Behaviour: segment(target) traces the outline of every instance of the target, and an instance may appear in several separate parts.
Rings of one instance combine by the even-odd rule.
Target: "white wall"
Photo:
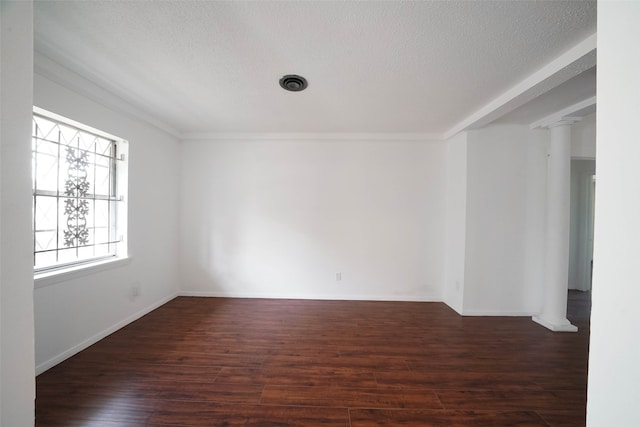
[[[181,256],[183,293],[199,295],[342,299],[442,300],[445,193],[445,144],[441,142],[346,140],[188,141],[182,145]],[[341,280],[337,280],[336,273],[341,273]]]
[[[1,130],[0,135],[1,206],[0,213],[0,404],[0,426],[33,426],[35,390],[34,369],[33,279],[31,237],[31,209],[30,142],[31,128],[33,57],[33,6],[31,2],[4,2],[0,3],[1,74],[0,79]]]
[[[572,125],[571,134],[571,157],[575,159],[595,159],[596,155],[596,113],[594,113],[584,117],[579,121]]]
[[[529,315],[539,312],[543,296],[544,238],[546,191],[546,158],[549,136],[548,130],[530,130],[528,126],[512,124],[497,124],[460,134],[447,142],[447,236],[445,250],[447,259],[443,300],[455,310],[465,315]],[[595,115],[589,115],[572,129],[572,152],[582,158],[595,158]]]
[[[640,231],[640,182],[637,164],[640,154],[638,119],[640,111],[640,55],[631,41],[640,40],[640,2],[598,2],[598,121],[597,138],[598,142],[594,272],[592,298],[591,335],[587,409],[587,426],[592,427],[610,426],[629,427],[640,425],[640,413],[637,406],[640,401],[640,318],[637,313],[640,299],[639,241]]]
[[[447,141],[446,150],[446,220],[445,265],[444,301],[452,308],[459,313],[463,313],[463,303],[465,275],[466,229],[467,211],[467,142],[468,136],[467,132],[462,132]]]
[[[178,237],[179,145],[177,139],[131,116],[105,107],[98,103],[36,73],[34,83],[35,105],[125,139],[129,141],[128,207],[129,211],[128,240],[131,262],[126,265],[36,289],[35,296],[36,363],[38,372],[43,371],[155,307],[174,297],[178,288],[177,241]],[[59,68],[47,72],[85,88],[90,87],[88,82]],[[129,297],[132,284],[140,285],[141,294],[137,297]],[[56,66],[52,63],[42,60],[36,69]]]
[[[547,131],[533,130],[521,125],[494,125],[469,132],[467,147],[467,193],[464,302],[463,313],[467,315],[528,315],[539,310],[542,297],[542,279],[546,166]]]

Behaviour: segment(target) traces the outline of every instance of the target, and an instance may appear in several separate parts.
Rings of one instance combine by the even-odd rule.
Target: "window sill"
[[[130,264],[132,258],[128,257],[121,257],[102,260],[87,264],[74,266],[63,269],[34,274],[34,288],[36,289],[48,286],[54,284],[70,280],[104,271],[120,267]]]

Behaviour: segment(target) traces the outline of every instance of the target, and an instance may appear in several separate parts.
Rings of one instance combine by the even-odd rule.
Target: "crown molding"
[[[341,133],[319,132],[308,133],[274,132],[194,132],[182,133],[158,119],[137,108],[107,89],[79,74],[65,67],[49,56],[39,51],[34,51],[34,72],[39,75],[61,85],[94,101],[110,109],[121,113],[123,112],[159,129],[182,141],[317,141],[416,141],[421,142],[440,141],[444,139],[442,134],[420,133]]]
[[[178,139],[182,136],[179,131],[132,105],[112,92],[105,89],[98,84],[62,65],[54,59],[38,50],[34,51],[34,73],[63,86],[103,106],[119,113],[123,112],[140,120]]]
[[[301,133],[283,132],[181,132],[161,120],[134,106],[129,102],[94,81],[63,66],[59,60],[65,57],[62,53],[45,41],[39,40],[34,53],[34,72],[39,75],[64,86],[112,110],[126,113],[182,141],[272,141],[276,140],[299,141],[439,141],[447,140],[460,132],[481,127],[491,122],[596,65],[596,32],[509,89],[443,133],[365,133],[351,132],[341,133],[321,132]],[[82,70],[82,64],[74,64],[78,69]],[[48,54],[41,53],[44,49]],[[532,122],[531,127],[536,127]]]
[[[331,133],[325,132],[303,133],[251,133],[231,132],[227,133],[207,132],[200,133],[185,133],[181,135],[182,142],[197,141],[402,141],[433,142],[445,140],[442,134],[418,133]]]

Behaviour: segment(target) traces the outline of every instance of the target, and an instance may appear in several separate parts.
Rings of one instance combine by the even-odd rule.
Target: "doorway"
[[[595,159],[572,159],[571,166],[570,235],[569,278],[569,290],[590,291],[591,287],[593,252],[595,185]]]

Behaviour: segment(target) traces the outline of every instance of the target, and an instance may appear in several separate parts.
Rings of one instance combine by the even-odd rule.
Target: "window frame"
[[[32,229],[34,266],[34,277],[36,288],[39,287],[127,264],[130,262],[127,240],[128,218],[128,176],[129,142],[124,139],[44,109],[34,106],[33,111],[34,116],[40,116],[47,120],[64,125],[113,141],[117,150],[114,159],[114,173],[113,182],[109,182],[109,187],[113,186],[114,196],[111,202],[115,204],[113,218],[109,218],[108,228],[115,223],[115,235],[118,240],[110,245],[114,246],[114,253],[36,268],[35,264],[36,248],[36,229]],[[63,189],[58,181],[55,197],[60,201],[65,199]],[[37,190],[33,184],[32,189],[32,196],[35,200]],[[35,227],[35,210],[33,210],[32,222]],[[64,249],[59,242],[55,250]],[[100,200],[94,193],[93,200]],[[32,199],[32,209],[35,208],[35,203]],[[62,154],[58,154],[58,159],[62,158]],[[32,142],[35,137],[32,131]]]

